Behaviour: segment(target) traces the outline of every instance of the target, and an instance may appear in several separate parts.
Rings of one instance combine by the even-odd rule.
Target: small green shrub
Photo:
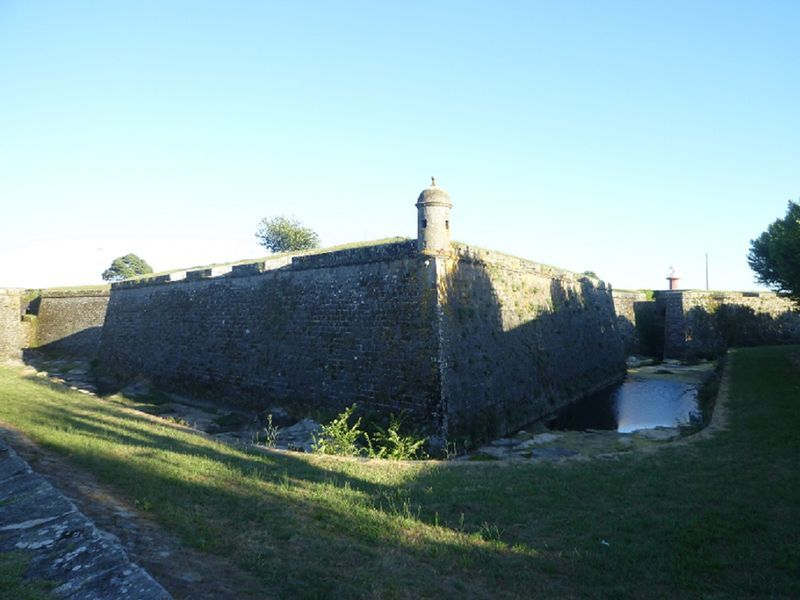
[[[370,456],[374,458],[384,458],[394,460],[411,460],[424,459],[428,457],[423,449],[426,439],[410,435],[404,435],[400,433],[403,421],[403,417],[396,417],[393,413],[390,417],[390,423],[386,429],[377,428],[372,438],[365,434]]]
[[[456,441],[450,441],[446,440],[442,449],[442,457],[446,460],[451,460],[458,456],[458,445]]]
[[[280,427],[273,425],[273,417],[271,413],[267,417],[267,425],[264,429],[264,445],[268,448],[275,448],[277,444],[278,435],[280,430]]]
[[[351,405],[326,425],[322,425],[319,433],[313,436],[312,450],[316,453],[349,456],[360,456],[365,454],[366,450],[358,441],[367,434],[361,429],[361,418],[356,419],[355,423],[351,426],[348,422],[355,412],[356,404]]]
[[[487,542],[491,542],[502,543],[502,538],[503,530],[496,525],[487,522],[483,522],[480,527],[477,533],[477,536]]]
[[[412,460],[429,458],[423,449],[426,439],[413,435],[405,435],[401,433],[404,418],[391,415],[386,429],[374,424],[367,428],[362,428],[362,417],[358,417],[351,426],[350,422],[356,410],[356,403],[338,415],[328,425],[322,425],[320,433],[314,436],[312,450],[317,453],[347,456],[364,456],[396,460]],[[373,429],[372,434],[366,429]]]

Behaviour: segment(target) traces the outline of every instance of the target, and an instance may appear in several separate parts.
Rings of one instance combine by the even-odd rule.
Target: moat
[[[630,368],[622,382],[566,407],[551,416],[531,424],[513,435],[494,440],[473,452],[460,456],[456,460],[488,460],[549,461],[574,458],[609,457],[634,450],[647,448],[677,439],[709,422],[711,414],[703,414],[698,402],[698,391],[713,374],[717,363],[705,362],[695,365],[686,365],[676,361],[666,361],[660,364],[650,364],[646,362]]]
[[[583,431],[590,430],[612,431],[627,433],[661,427],[672,427],[690,425],[704,420],[698,405],[698,390],[714,369],[714,363],[703,363],[696,365],[682,365],[675,362],[670,362],[658,365],[651,365],[630,369],[625,379],[617,385],[592,395],[561,410],[548,423],[548,427],[553,430]]]

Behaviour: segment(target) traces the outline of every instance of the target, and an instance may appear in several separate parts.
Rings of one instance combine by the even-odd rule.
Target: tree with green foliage
[[[756,280],[774,289],[778,292],[792,299],[795,303],[800,304],[800,206],[797,202],[789,201],[786,216],[775,221],[759,237],[752,241],[747,261],[756,274]]]
[[[319,247],[320,243],[319,237],[315,231],[302,225],[296,218],[289,218],[281,216],[270,218],[264,218],[259,224],[258,229],[255,235],[263,247],[273,253],[310,249]]]
[[[119,281],[139,275],[153,273],[152,267],[143,259],[136,255],[131,253],[114,259],[110,267],[102,273],[102,279],[106,281],[113,282]]]

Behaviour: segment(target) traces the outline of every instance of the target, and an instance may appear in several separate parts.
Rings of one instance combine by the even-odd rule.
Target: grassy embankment
[[[628,453],[615,460],[549,465],[458,464],[365,462],[314,456],[251,452],[216,443],[113,404],[22,377],[17,369],[0,368],[0,419],[18,427],[39,444],[64,455],[137,504],[193,547],[227,556],[262,579],[266,596],[517,597],[544,595],[675,597],[687,595],[755,595],[800,597],[800,347],[733,351],[729,428],[703,440],[643,455]]]

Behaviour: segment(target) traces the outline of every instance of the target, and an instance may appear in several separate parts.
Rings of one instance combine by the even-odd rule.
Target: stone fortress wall
[[[20,358],[21,348],[24,344],[22,338],[20,290],[14,289],[0,289],[0,361]]]
[[[95,356],[98,351],[110,293],[108,290],[44,290],[41,294],[35,320],[30,320],[29,346],[42,348],[68,354],[76,354],[86,356]]]
[[[417,255],[413,241],[294,258],[290,264],[269,269],[266,265],[245,265],[217,278],[197,278],[189,273],[184,281],[144,281],[113,286],[100,347],[101,366],[119,377],[144,376],[163,388],[190,392],[265,409],[279,404],[298,416],[309,410],[332,413],[354,403],[378,411],[406,412],[420,423],[441,412],[437,391],[438,353],[434,267]]]
[[[598,280],[498,253],[456,244],[453,257],[439,259],[442,351],[442,395],[448,410],[448,430],[471,439],[486,439],[513,431],[589,393],[621,379],[625,371],[623,343],[618,328],[610,288]]]
[[[264,408],[277,404],[299,415],[309,410],[335,412],[356,402],[364,409],[405,414],[434,437],[479,441],[511,431],[595,389],[622,377],[625,361],[609,289],[600,282],[520,259],[450,243],[449,196],[433,184],[418,199],[418,240],[280,259],[272,264],[241,265],[214,278],[209,271],[188,272],[181,282],[165,276],[113,285],[100,346],[101,366],[121,378],[143,376],[168,389],[181,390]]]
[[[250,266],[213,279],[188,275],[184,281],[144,281],[113,286],[100,347],[101,365],[119,377],[145,376],[166,389],[180,390],[263,408],[278,404],[299,416],[310,410],[336,412],[353,403],[371,411],[405,413],[416,425],[441,438],[467,438],[476,441],[507,433],[587,392],[619,379],[624,371],[624,354],[617,332],[610,292],[598,282],[522,260],[459,245],[450,256],[421,255],[413,241],[294,258],[290,264],[259,272]]]
[[[627,354],[633,354],[637,353],[646,354],[644,341],[637,323],[641,323],[644,317],[643,313],[652,305],[653,294],[642,290],[631,291],[614,289],[612,293],[614,308],[617,318],[617,325]]]
[[[481,441],[510,432],[623,376],[626,353],[660,354],[681,358],[719,352],[729,345],[800,341],[800,319],[788,302],[772,294],[618,291],[598,280],[491,251],[450,243],[449,195],[432,185],[418,199],[418,239],[313,254],[284,256],[221,270],[205,269],[114,284],[110,290],[45,291],[27,319],[28,333],[20,325],[20,291],[0,291],[0,356],[19,356],[20,345],[98,358],[101,369],[121,382],[143,376],[166,390],[181,391],[265,409],[280,405],[298,417],[310,413],[325,418],[354,403],[369,411],[405,413],[418,428],[439,439]],[[746,321],[748,327],[731,326]]]
[[[664,346],[664,355],[673,358],[692,358],[718,355],[729,347],[795,343],[800,343],[800,313],[791,301],[771,292],[714,292],[694,290],[656,292],[655,300],[656,310],[663,316]]]

